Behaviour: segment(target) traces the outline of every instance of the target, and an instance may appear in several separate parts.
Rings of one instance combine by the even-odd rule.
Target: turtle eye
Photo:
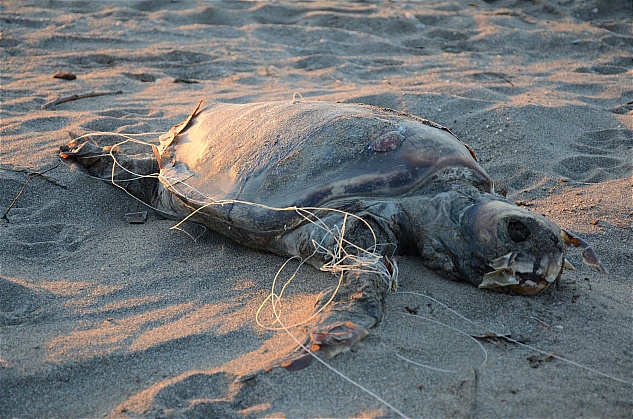
[[[509,222],[507,227],[508,235],[514,242],[520,243],[525,241],[529,238],[531,234],[530,230],[527,225],[518,220],[513,220]]]

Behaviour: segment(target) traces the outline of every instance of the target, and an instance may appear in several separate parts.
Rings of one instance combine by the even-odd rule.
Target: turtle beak
[[[492,261],[489,266],[495,270],[485,274],[479,288],[496,288],[507,287],[511,290],[519,294],[526,295],[536,295],[543,291],[560,276],[563,269],[565,259],[561,253],[555,258],[550,258],[546,255],[542,257],[537,266],[533,257],[525,253],[511,252]]]
[[[483,275],[479,274],[479,288],[495,289],[506,288],[523,295],[535,295],[540,293],[559,278],[565,265],[565,244],[561,236],[561,229],[553,223],[542,216],[503,201],[490,201],[474,205],[464,213],[462,223],[466,225],[474,239],[479,260],[486,265]],[[478,263],[475,259],[470,263]]]

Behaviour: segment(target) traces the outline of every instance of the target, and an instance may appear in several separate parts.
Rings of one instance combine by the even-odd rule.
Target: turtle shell
[[[165,187],[188,205],[200,208],[198,216],[217,217],[239,228],[269,232],[287,229],[300,223],[303,219],[293,209],[276,211],[269,208],[318,207],[336,207],[338,202],[367,198],[402,196],[420,188],[435,173],[446,168],[468,168],[481,188],[489,191],[492,183],[485,171],[478,165],[471,151],[448,130],[435,123],[407,114],[366,105],[300,100],[245,104],[213,104],[200,111],[169,147],[172,163],[161,167],[161,181]],[[260,205],[241,204],[242,201]]]

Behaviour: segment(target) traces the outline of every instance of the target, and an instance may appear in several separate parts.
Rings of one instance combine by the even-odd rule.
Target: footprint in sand
[[[584,134],[575,141],[570,147],[580,154],[565,158],[556,165],[559,174],[575,181],[595,183],[630,176],[633,172],[633,131],[621,129],[609,129]]]
[[[6,278],[0,277],[0,326],[10,326],[33,322],[43,314],[44,303],[47,299],[45,294],[41,292],[33,290],[25,286]]]
[[[77,56],[69,57],[66,62],[70,65],[88,69],[95,68],[100,68],[114,66],[116,62],[116,57],[106,54],[97,53],[93,54],[82,54]]]
[[[5,243],[6,248],[19,259],[28,260],[36,258],[44,258],[55,253],[62,253],[75,251],[89,234],[81,228],[61,223],[53,223],[48,225],[32,224],[12,226],[8,229],[7,239]]]
[[[631,69],[633,68],[633,57],[623,57],[601,64],[588,67],[581,67],[576,69],[575,72],[580,73],[594,73],[604,75],[614,75],[627,73]]]
[[[115,409],[114,416],[124,413],[140,414],[153,417],[171,416],[182,417],[212,417],[233,418],[244,417],[238,411],[244,408],[235,396],[232,386],[236,389],[242,385],[234,383],[235,377],[225,372],[217,372],[215,373],[195,373],[179,377],[159,384],[161,388],[151,396],[144,392],[135,396]],[[155,391],[148,389],[150,394]]]

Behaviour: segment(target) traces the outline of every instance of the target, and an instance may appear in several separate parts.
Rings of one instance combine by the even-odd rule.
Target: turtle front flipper
[[[350,271],[345,274],[343,282],[334,296],[332,297],[333,290],[327,291],[320,296],[317,306],[317,311],[329,302],[328,306],[320,313],[316,324],[307,335],[303,344],[299,345],[289,353],[279,358],[266,368],[241,377],[240,381],[248,380],[263,372],[267,372],[279,367],[292,371],[303,369],[310,365],[315,357],[322,359],[329,359],[352,348],[356,343],[366,337],[369,333],[369,329],[375,326],[382,318],[384,297],[387,290],[387,285],[379,274],[371,272]]]
[[[340,353],[345,352],[352,348],[356,343],[368,335],[369,331],[365,328],[356,324],[351,321],[343,321],[330,324],[324,324],[310,332],[307,338],[303,344],[298,346],[289,354],[277,360],[270,366],[266,368],[266,372],[279,367],[292,371],[300,370],[305,368],[311,364],[316,354],[321,357],[329,359]]]
[[[119,150],[118,146],[108,147],[101,147],[86,139],[82,138],[72,140],[69,144],[61,146],[59,155],[64,159],[75,161],[85,168],[91,176],[111,183],[126,190],[134,196],[146,203],[150,203],[156,192],[158,185],[158,162],[153,153],[135,154],[127,154]]]

